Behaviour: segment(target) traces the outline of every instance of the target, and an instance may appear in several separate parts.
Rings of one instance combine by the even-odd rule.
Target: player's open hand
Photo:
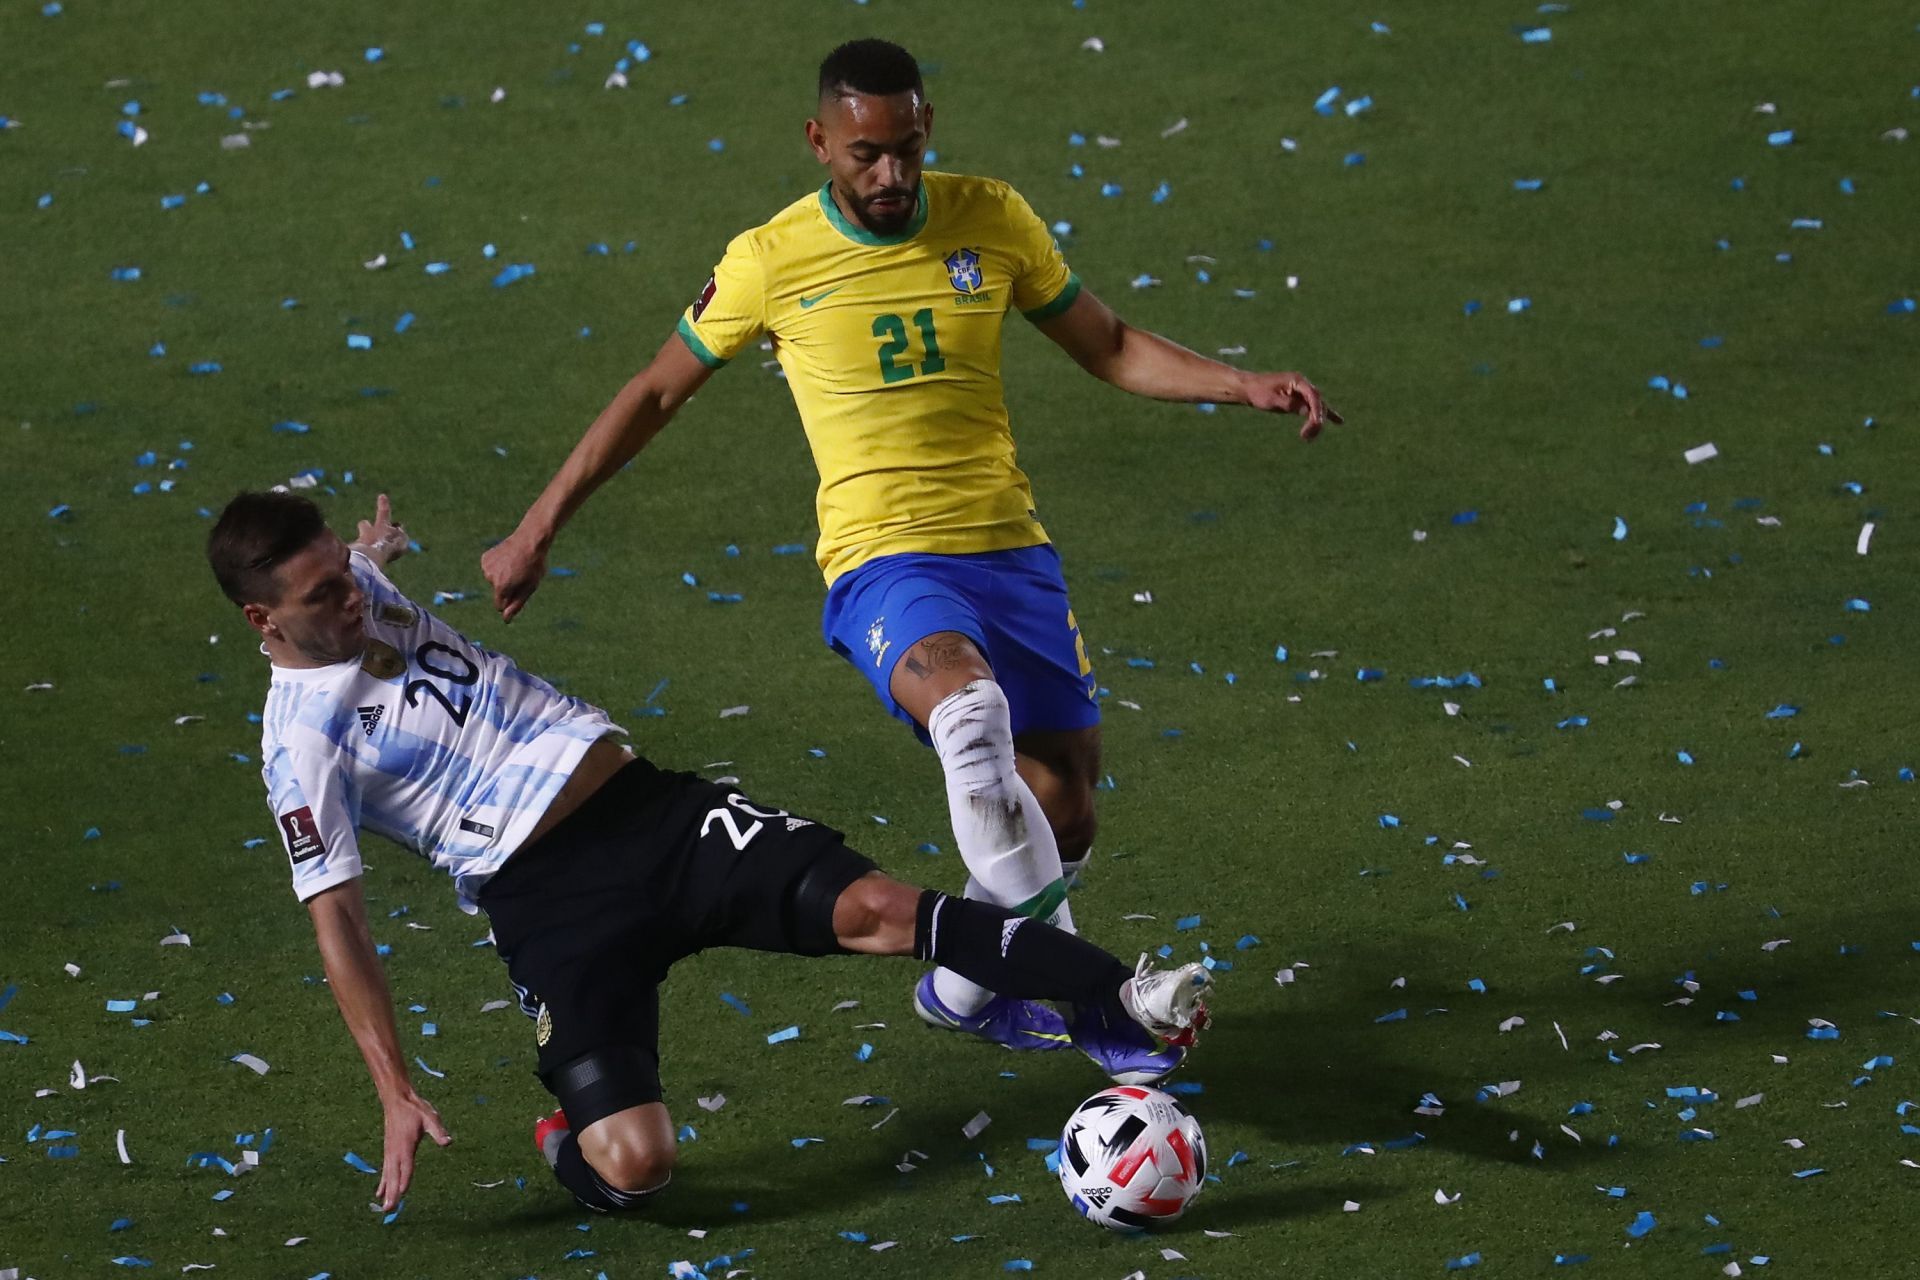
[[[384,1100],[384,1148],[383,1169],[376,1195],[384,1211],[393,1211],[408,1188],[413,1172],[417,1146],[423,1136],[430,1135],[438,1146],[445,1147],[453,1140],[433,1106],[410,1089],[404,1093]]]
[[[1248,406],[1270,412],[1301,415],[1306,419],[1299,434],[1302,441],[1310,441],[1318,435],[1325,423],[1343,424],[1344,418],[1325,402],[1321,392],[1304,376],[1296,372],[1250,374],[1245,381]]]
[[[392,520],[391,506],[388,494],[382,493],[377,496],[375,517],[372,521],[363,520],[358,522],[357,544],[384,564],[397,558],[409,549],[410,539],[404,528]]]
[[[538,545],[516,533],[487,550],[481,558],[481,567],[494,592],[494,605],[505,621],[511,623],[537,589],[546,571],[546,554]]]

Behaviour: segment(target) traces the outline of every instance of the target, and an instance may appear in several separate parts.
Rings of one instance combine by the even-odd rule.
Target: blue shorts
[[[913,726],[924,742],[927,735],[889,691],[893,670],[906,651],[930,634],[952,631],[968,637],[982,652],[1010,703],[1012,732],[1076,730],[1098,725],[1097,685],[1068,598],[1057,552],[1049,543],[1013,550],[961,555],[906,553],[876,558],[837,578],[829,589],[821,617],[824,641],[864,674],[890,713]]]

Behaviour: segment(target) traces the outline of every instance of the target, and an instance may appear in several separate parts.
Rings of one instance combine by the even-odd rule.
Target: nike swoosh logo
[[[835,287],[810,297],[804,295],[800,297],[799,302],[802,309],[808,309],[845,286],[835,286]]]

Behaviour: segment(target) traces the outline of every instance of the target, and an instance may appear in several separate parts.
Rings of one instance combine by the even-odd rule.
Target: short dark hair
[[[862,95],[886,96],[912,91],[925,93],[919,65],[904,47],[885,40],[868,38],[843,43],[826,56],[819,68],[819,95],[821,99]]]
[[[274,575],[278,567],[307,546],[327,528],[319,507],[306,497],[284,492],[241,492],[225,506],[207,540],[206,556],[224,594],[236,605],[278,602],[279,590]]]

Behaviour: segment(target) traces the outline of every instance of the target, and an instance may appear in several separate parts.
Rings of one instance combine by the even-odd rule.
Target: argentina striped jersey
[[[351,569],[365,596],[366,650],[358,659],[317,669],[275,668],[263,713],[263,776],[300,900],[361,875],[357,829],[363,827],[417,852],[453,877],[462,909],[474,914],[480,889],[530,833],[594,741],[622,731],[597,707],[562,693],[504,656],[471,641],[403,595],[373,561],[354,550]]]

